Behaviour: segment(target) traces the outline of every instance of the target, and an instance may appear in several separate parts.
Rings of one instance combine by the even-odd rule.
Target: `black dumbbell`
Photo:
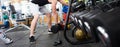
[[[71,11],[73,12],[85,10],[85,3],[82,1],[76,1],[78,2],[74,2],[72,5],[72,10]]]
[[[60,30],[61,30],[62,26],[60,24],[56,24],[51,27],[51,32],[56,33]]]

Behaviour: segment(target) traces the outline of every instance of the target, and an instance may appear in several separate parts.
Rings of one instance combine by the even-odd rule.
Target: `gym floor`
[[[86,44],[76,45],[72,45],[65,41],[67,40],[64,39],[63,32],[62,30],[60,33],[61,39],[63,43],[62,44],[57,46],[53,46],[54,42],[57,40],[56,36],[58,35],[56,34],[50,34],[52,35],[47,34],[47,29],[46,31],[47,27],[46,26],[40,25],[40,26],[36,28],[36,32],[35,35],[36,39],[37,39],[35,43],[30,43],[28,37],[29,39],[29,30],[26,29],[22,27],[17,28],[11,31],[7,32],[7,35],[11,38],[13,39],[11,40],[15,41],[11,44],[9,45],[5,45],[0,39],[0,47],[102,47],[101,43],[92,43]]]

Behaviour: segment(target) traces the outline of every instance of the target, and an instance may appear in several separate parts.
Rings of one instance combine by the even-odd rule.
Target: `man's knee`
[[[40,16],[36,15],[34,16],[32,21],[37,22],[37,21],[39,17]]]

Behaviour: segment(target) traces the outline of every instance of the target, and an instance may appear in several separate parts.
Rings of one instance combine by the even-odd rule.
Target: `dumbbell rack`
[[[111,47],[111,43],[110,39],[111,35],[110,37],[108,33],[107,34],[107,30],[105,27],[104,28],[102,24],[104,23],[98,21],[94,21],[97,16],[98,19],[100,19],[98,17],[102,16],[100,17],[104,18],[102,17],[106,18],[103,16],[107,16],[108,13],[108,17],[105,19],[109,20],[107,19],[111,20],[109,19],[113,17],[110,15],[112,17],[108,18],[110,13],[108,12],[111,12],[112,14],[112,12],[117,15],[120,15],[114,12],[119,12],[119,8],[119,2],[118,2],[108,3],[101,6],[97,5],[99,6],[95,6],[94,2],[95,3],[94,1],[92,5],[94,5],[91,7],[95,7],[91,9],[93,10],[91,11],[86,12],[83,14],[79,14],[83,12],[83,11],[78,14],[80,16],[73,16],[72,18],[69,16],[71,16],[70,13],[71,8],[72,0],[71,0],[68,13],[67,14],[67,18],[64,31],[64,36],[66,40],[67,41],[72,44],[74,45],[87,44],[91,42],[94,42],[95,43],[99,41],[103,41],[102,42],[105,47]],[[89,34],[92,35],[91,39],[92,37],[93,41],[85,40],[87,41],[78,41],[78,43],[76,42],[72,42],[72,40],[69,40],[67,36],[66,37],[66,33],[67,33],[69,32],[65,30],[67,30],[66,27],[67,29],[68,20],[70,17],[76,24],[75,25],[75,26],[85,31],[82,31],[88,34],[87,35]],[[82,28],[80,25],[81,23],[84,24]],[[89,28],[94,28],[92,29],[89,30]],[[105,20],[101,19],[104,21],[107,21]],[[97,9],[94,8],[98,7]],[[115,15],[114,18],[116,18]],[[109,24],[111,25],[110,22]],[[116,3],[117,3],[118,3],[117,5]],[[118,11],[116,11],[117,9]],[[93,17],[94,19],[92,19]],[[87,31],[88,29],[89,31]],[[112,7],[109,7],[110,6]],[[116,6],[118,7],[115,7]],[[81,21],[83,22],[80,22]],[[85,29],[82,29],[83,28]],[[74,32],[73,33],[74,35]],[[89,33],[90,32],[92,33]]]

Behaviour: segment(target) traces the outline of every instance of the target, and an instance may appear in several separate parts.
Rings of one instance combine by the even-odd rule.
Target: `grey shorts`
[[[48,7],[46,6],[40,6],[39,9],[40,13],[43,14],[47,13],[51,13]]]
[[[37,4],[31,3],[30,4],[30,10],[33,15],[38,14],[42,14],[51,13],[51,12],[48,6],[44,5],[45,6],[38,6]]]

